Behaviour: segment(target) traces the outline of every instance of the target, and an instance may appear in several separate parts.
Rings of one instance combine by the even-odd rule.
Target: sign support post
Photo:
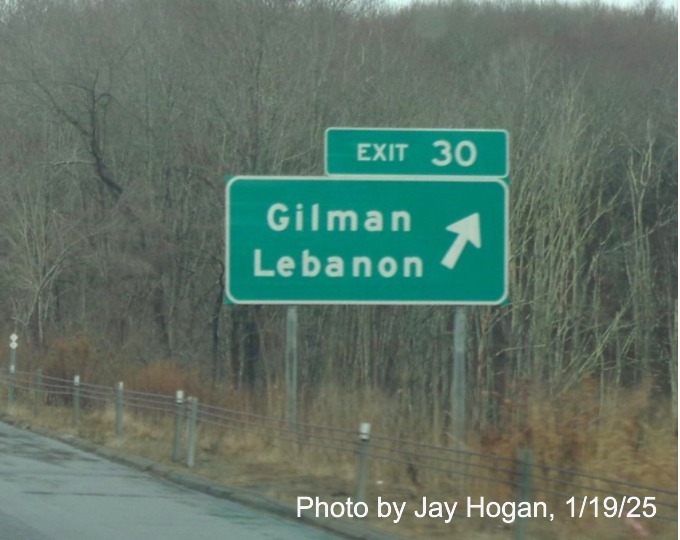
[[[16,333],[12,333],[10,337],[10,355],[9,376],[8,397],[8,401],[9,405],[13,405],[15,398],[15,388],[16,366],[16,350],[18,346],[18,337]]]
[[[465,433],[466,398],[465,394],[466,366],[466,360],[467,314],[465,306],[457,306],[455,309],[453,327],[453,363],[451,387],[451,416],[454,447],[459,448],[464,445]]]
[[[508,218],[509,160],[507,131],[483,129],[433,129],[337,128],[325,130],[325,177],[229,177],[226,182],[225,302],[235,304],[287,304],[285,366],[286,398],[284,415],[288,428],[297,424],[297,305],[339,304],[346,305],[456,305],[453,323],[453,351],[450,390],[451,437],[456,448],[464,445],[466,426],[466,363],[467,307],[473,305],[499,305],[507,302],[509,246]]]
[[[288,306],[286,314],[286,339],[285,362],[286,402],[285,419],[288,427],[294,427],[297,423],[297,337],[298,331],[297,306]]]

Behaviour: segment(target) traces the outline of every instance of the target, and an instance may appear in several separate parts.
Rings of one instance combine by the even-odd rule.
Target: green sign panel
[[[226,182],[226,301],[230,303],[277,304],[500,304],[506,299],[508,284],[508,186],[500,179],[396,179],[384,178],[232,177]]]
[[[378,128],[329,128],[326,132],[326,174],[335,175],[463,176],[503,178],[509,175],[508,156],[508,133],[503,130],[396,129]]]

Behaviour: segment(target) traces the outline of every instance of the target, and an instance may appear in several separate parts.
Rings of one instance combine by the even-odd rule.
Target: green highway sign
[[[508,187],[504,180],[489,178],[464,179],[434,178],[405,180],[385,177],[356,178],[262,177],[229,177],[226,183],[226,235],[225,300],[230,304],[500,304],[506,300],[508,287]]]
[[[328,128],[326,132],[325,157],[326,174],[333,175],[465,176],[502,178],[509,175],[508,133],[504,130],[405,129],[375,128]]]

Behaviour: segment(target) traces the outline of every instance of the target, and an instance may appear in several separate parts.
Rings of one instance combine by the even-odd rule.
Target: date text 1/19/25
[[[656,512],[655,497],[620,496],[594,497],[582,496],[584,497],[572,497],[565,502],[568,507],[569,514],[571,518],[582,518],[587,516],[613,518],[651,518],[655,516]]]

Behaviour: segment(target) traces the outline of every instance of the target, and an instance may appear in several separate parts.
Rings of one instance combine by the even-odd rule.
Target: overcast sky
[[[600,0],[604,4],[614,4],[623,7],[634,6],[647,1],[645,0]],[[415,2],[419,2],[426,3],[430,1],[437,1],[435,0],[386,0],[390,3],[396,6],[405,6]],[[677,8],[678,4],[678,0],[659,0],[664,7],[673,7]],[[581,3],[581,0],[561,0],[565,3]]]

